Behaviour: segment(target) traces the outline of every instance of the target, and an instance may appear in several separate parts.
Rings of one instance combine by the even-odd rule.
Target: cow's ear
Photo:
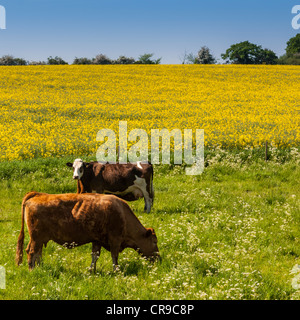
[[[69,162],[65,164],[69,167],[72,167],[73,165],[74,164]]]
[[[83,162],[84,169],[85,168],[87,167],[91,164],[88,162]]]
[[[145,236],[148,237],[150,237],[152,234],[152,229],[150,228],[148,229],[147,230]]]

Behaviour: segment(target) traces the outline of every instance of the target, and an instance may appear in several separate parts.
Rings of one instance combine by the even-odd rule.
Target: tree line
[[[294,37],[293,37],[287,42],[286,53],[280,57],[277,56],[274,51],[268,49],[256,44],[250,43],[249,41],[245,41],[232,45],[227,49],[225,53],[221,54],[221,58],[225,61],[225,64],[229,63],[236,64],[270,64],[272,65],[277,64],[300,65],[300,32]],[[199,64],[216,64],[217,60],[212,54],[209,48],[204,45],[195,56],[193,53],[187,53],[185,52],[182,58],[182,63]]]
[[[225,64],[268,64],[272,65],[277,64],[296,65],[300,65],[300,32],[295,36],[288,40],[285,54],[279,57],[272,50],[262,47],[262,46],[245,41],[231,45],[221,56]],[[120,56],[116,60],[111,59],[104,54],[100,54],[93,58],[92,59],[84,57],[79,58],[75,57],[72,65],[83,65],[94,64],[98,65],[121,64],[160,64],[162,58],[157,59],[153,59],[154,53],[145,53],[136,60],[132,57]],[[217,60],[213,55],[208,47],[204,46],[195,54],[185,52],[180,59],[182,64],[218,64]],[[69,64],[60,57],[48,57],[47,61],[33,61],[29,62],[21,58],[15,58],[10,55],[5,55],[0,58],[0,65],[62,65]]]
[[[83,65],[94,64],[98,65],[121,64],[160,64],[161,58],[157,59],[153,59],[154,53],[146,53],[142,55],[136,60],[131,57],[121,56],[115,60],[111,59],[104,54],[100,54],[95,57],[91,59],[84,57],[78,58],[76,56],[72,64],[75,65]],[[0,66],[12,66],[12,65],[16,66],[27,65],[65,65],[69,63],[57,56],[53,57],[51,56],[47,58],[47,61],[27,61],[21,58],[15,58],[10,55],[5,55],[0,58]]]

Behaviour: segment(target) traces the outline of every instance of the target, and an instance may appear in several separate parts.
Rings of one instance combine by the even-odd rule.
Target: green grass
[[[0,264],[6,269],[6,289],[0,289],[0,299],[300,299],[300,293],[291,286],[293,276],[290,272],[295,264],[300,264],[300,232],[299,187],[300,175],[298,151],[287,152],[272,150],[269,161],[265,163],[263,152],[214,150],[206,153],[204,174],[197,176],[187,176],[181,166],[155,166],[155,200],[153,209],[150,214],[143,213],[143,200],[129,203],[145,227],[153,227],[157,233],[162,260],[153,264],[143,259],[132,249],[125,249],[119,256],[120,272],[113,272],[110,253],[103,249],[97,264],[97,274],[90,274],[88,268],[91,261],[91,244],[69,250],[52,242],[43,251],[43,263],[29,273],[25,253],[22,266],[16,267],[14,261],[16,244],[21,224],[21,202],[25,193],[31,190],[52,193],[76,192],[76,186],[65,163],[74,159],[72,157],[5,162],[0,163]],[[28,234],[26,228],[25,247],[28,241]]]

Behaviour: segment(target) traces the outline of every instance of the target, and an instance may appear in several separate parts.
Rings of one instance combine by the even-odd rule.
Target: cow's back
[[[121,200],[113,196],[94,194],[61,194],[57,195],[45,194],[40,194],[26,201],[27,221],[29,232],[35,232],[37,229],[42,242],[46,242],[52,240],[60,244],[64,244],[71,245],[72,243],[79,245],[95,241],[106,243],[109,234],[123,234],[122,229],[124,229],[124,205]]]
[[[128,186],[132,185],[137,178],[144,178],[148,173],[153,172],[152,165],[150,164],[142,164],[142,167],[140,167],[135,164],[128,163],[126,164],[106,164],[101,172],[104,185],[108,185],[111,192],[121,191],[125,190]],[[98,165],[94,164],[96,166]]]
[[[141,172],[136,167],[131,164],[126,164],[122,165],[118,164],[106,164],[102,172],[102,177],[104,184],[104,188],[108,189],[113,192],[125,190],[128,186],[133,184],[135,179],[136,179],[136,176],[141,176]]]

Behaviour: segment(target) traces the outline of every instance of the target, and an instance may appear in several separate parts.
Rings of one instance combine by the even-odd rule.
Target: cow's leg
[[[113,271],[117,271],[119,269],[118,264],[118,254],[116,253],[111,253],[113,264]]]
[[[97,242],[93,242],[92,245],[92,260],[90,268],[90,271],[96,272],[96,263],[100,255],[101,251],[101,244],[100,246]]]
[[[152,203],[151,199],[147,190],[147,184],[145,179],[136,176],[136,180],[134,182],[135,187],[137,187],[142,193],[144,198],[145,204],[144,211],[148,213],[149,213],[151,209],[151,205]]]
[[[153,176],[149,177],[151,178],[145,180],[146,182],[146,191],[144,195],[145,203],[145,210],[148,214],[150,212],[151,208],[153,205],[154,194],[153,183]]]
[[[31,271],[35,266],[35,262],[37,261],[38,262],[40,261],[40,257],[42,253],[42,247],[43,243],[35,242],[37,241],[30,240],[30,241],[27,248],[26,249],[28,261],[29,270]]]
[[[40,248],[36,259],[36,263],[39,265],[41,263],[42,255],[42,245],[41,248]]]
[[[150,198],[148,193],[146,194],[144,194],[144,199],[145,203],[144,210],[145,212],[150,213],[151,209],[151,206],[152,202]]]
[[[119,250],[119,246],[114,246],[110,248],[111,254],[113,265],[113,270],[116,271],[118,270],[118,258]]]

